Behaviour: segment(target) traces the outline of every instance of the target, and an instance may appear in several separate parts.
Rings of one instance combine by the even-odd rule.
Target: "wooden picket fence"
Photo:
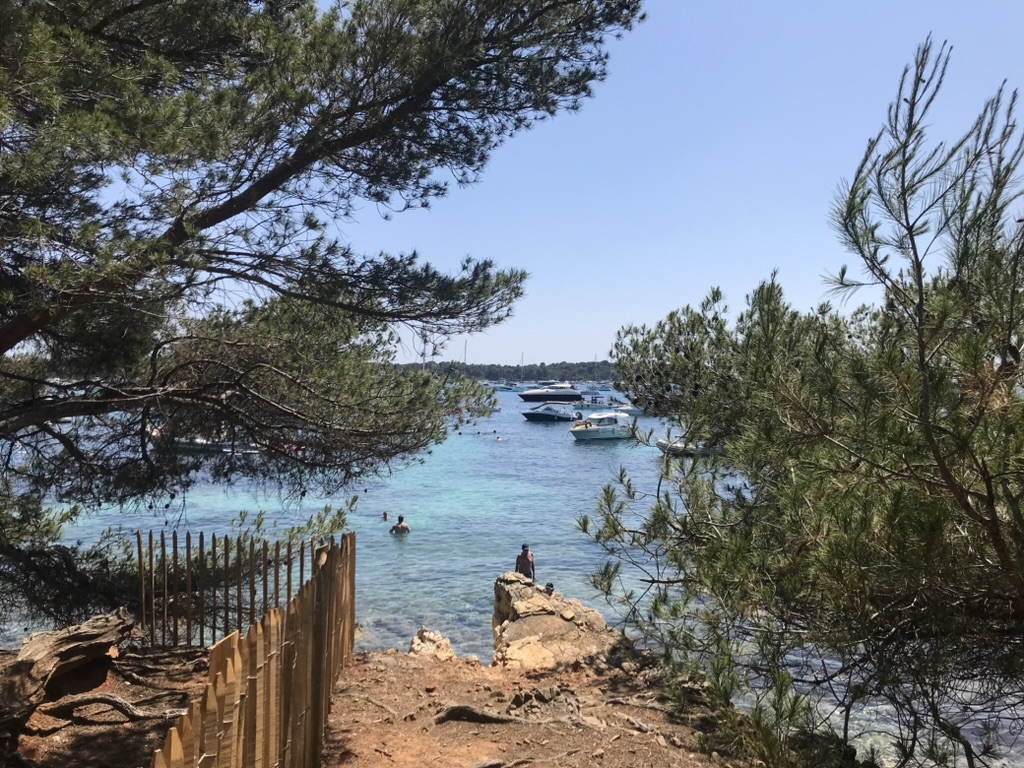
[[[138,621],[153,647],[205,646],[227,636],[233,631],[242,631],[271,609],[284,606],[292,599],[294,585],[303,584],[316,567],[317,542],[271,543],[250,538],[199,534],[195,542],[190,531],[179,537],[178,531],[148,533],[148,543],[140,530],[137,534],[137,555],[139,563],[139,600]]]
[[[317,768],[320,764],[332,684],[353,652],[355,623],[355,533],[313,550],[311,579],[303,584],[285,607],[276,607],[265,613],[260,621],[251,623],[244,637],[236,630],[210,648],[209,682],[200,698],[192,702],[176,726],[169,730],[163,747],[154,753],[151,768]]]

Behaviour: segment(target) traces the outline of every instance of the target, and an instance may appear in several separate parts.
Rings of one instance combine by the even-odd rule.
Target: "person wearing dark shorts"
[[[530,550],[528,544],[524,543],[521,551],[516,560],[516,571],[533,581],[535,577],[535,566],[534,555]]]

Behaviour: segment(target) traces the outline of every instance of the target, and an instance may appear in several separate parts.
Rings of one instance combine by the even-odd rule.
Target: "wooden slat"
[[[216,696],[216,690],[213,682],[208,682],[200,700],[200,711],[201,715],[199,741],[200,766],[204,760],[216,760],[220,730],[220,726]]]
[[[232,657],[229,661],[229,668],[230,675],[226,676],[230,706],[230,728],[226,729],[225,742],[230,741],[230,752],[229,759],[225,761],[225,765],[231,768],[243,768],[241,757],[241,749],[244,732],[243,714],[244,688],[245,681],[243,669],[243,664],[240,654],[241,641],[234,644]]]
[[[218,558],[217,553],[218,538],[215,534],[211,538],[211,555],[210,578],[211,585],[210,592],[211,597],[210,612],[211,632],[210,645],[216,644],[217,630],[217,594],[216,585],[217,563]]]
[[[223,556],[224,562],[223,585],[224,611],[224,630],[225,636],[231,632],[230,623],[230,609],[231,605],[230,592],[230,585],[231,581],[229,577],[230,569],[230,554],[231,548],[229,535],[225,535],[223,541]]]
[[[172,531],[172,546],[171,571],[172,585],[170,593],[174,596],[172,604],[174,610],[171,636],[173,647],[179,646],[179,618],[180,602],[178,550],[178,533],[176,529]]]
[[[280,596],[280,581],[279,577],[280,573],[281,557],[280,541],[275,542],[274,569],[274,608],[278,608],[281,607]]]
[[[282,668],[281,681],[282,730],[280,735],[281,743],[281,765],[287,767],[292,765],[292,757],[295,752],[295,730],[294,723],[297,718],[298,705],[296,696],[295,681],[297,674],[296,626],[298,622],[296,603],[293,599],[288,604],[285,614],[283,651],[281,659]]]
[[[170,728],[166,737],[164,746],[162,750],[169,766],[172,768],[184,768],[184,756],[180,737],[177,728]]]
[[[292,599],[292,542],[289,540],[287,544],[287,548],[286,589],[286,604],[290,604]]]
[[[307,741],[306,766],[320,766],[322,752],[322,737],[326,723],[327,704],[326,699],[330,691],[327,645],[329,609],[327,603],[330,597],[330,571],[317,557],[317,576],[313,580],[312,609],[310,617],[310,638],[309,642],[310,656],[308,665],[310,686],[309,697],[309,724]]]
[[[163,750],[164,749],[157,749],[152,756],[151,764],[151,768],[172,768]]]
[[[249,576],[249,602],[248,625],[252,626],[255,622],[256,598],[256,573],[255,540],[250,537],[249,546],[249,562],[248,566]]]
[[[169,602],[168,577],[168,567],[166,545],[166,535],[164,531],[160,532],[160,566],[162,581],[161,586],[161,590],[163,606],[161,622],[161,642],[163,647],[167,647],[168,609]]]
[[[301,601],[298,616],[298,623],[301,628],[300,654],[297,659],[298,701],[300,705],[297,752],[301,756],[306,755],[309,748],[312,723],[310,702],[312,686],[312,657],[311,640],[313,629],[313,599],[315,587],[313,581],[304,583],[300,590]],[[297,766],[306,766],[305,760],[299,760]]]
[[[146,586],[145,582],[146,572],[144,555],[143,550],[143,540],[141,530],[137,530],[137,545],[139,569],[139,608],[140,614],[139,618],[140,624],[140,628],[144,631],[146,627]]]
[[[271,608],[268,603],[268,595],[270,578],[269,543],[265,538],[262,543],[262,590],[263,588],[262,600],[261,615],[265,615]]]
[[[281,706],[279,700],[281,674],[282,616],[283,610],[276,608],[264,617],[264,634],[266,642],[266,685],[264,689],[264,765],[269,766],[276,766],[280,757],[280,718]]]
[[[265,718],[264,719],[266,677],[265,656],[266,651],[262,624],[253,624],[246,638],[246,642],[249,658],[246,699],[246,744],[244,752],[244,765],[248,768],[264,768],[264,758]]]
[[[236,764],[235,748],[236,744],[237,712],[237,700],[238,680],[233,657],[227,660],[223,678],[223,695],[222,702],[223,708],[221,718],[220,750],[218,765],[224,768],[233,768]],[[221,705],[219,700],[219,711]]]
[[[150,584],[149,596],[150,600],[150,641],[152,646],[156,646],[156,605],[155,592],[156,578],[155,573],[154,552],[155,548],[153,531],[149,531],[149,549],[148,553]]]
[[[184,765],[190,768],[196,765],[198,748],[196,727],[202,722],[201,712],[199,703],[193,700],[189,705],[185,715],[181,719],[178,727],[180,734]]]
[[[236,611],[237,627],[240,631],[245,625],[243,611],[243,542],[240,534],[236,540],[236,566],[235,570],[236,582]]]
[[[192,577],[193,568],[192,563],[192,547],[191,532],[186,532],[185,545],[185,591],[186,645],[191,647],[193,638],[192,634],[193,630],[192,622],[193,614],[193,600]]]

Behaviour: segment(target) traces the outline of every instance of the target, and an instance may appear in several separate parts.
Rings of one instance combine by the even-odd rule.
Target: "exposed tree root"
[[[376,701],[368,697],[364,696],[360,698],[386,711],[393,717],[397,718],[398,714],[396,711],[384,704]]]
[[[438,724],[450,721],[461,721],[485,724],[517,724],[534,725],[555,722],[565,722],[564,720],[548,719],[529,719],[508,715],[503,715],[479,709],[475,707],[466,705],[454,705],[437,715],[434,722]]]
[[[131,721],[138,721],[159,718],[168,719],[181,716],[186,711],[182,709],[167,709],[156,711],[145,711],[119,697],[110,694],[90,692],[78,695],[66,697],[58,701],[41,705],[37,709],[40,713],[58,717],[67,717],[76,723],[88,723],[97,724],[105,721],[82,716],[75,716],[75,710],[81,707],[96,704],[106,705],[118,711]]]

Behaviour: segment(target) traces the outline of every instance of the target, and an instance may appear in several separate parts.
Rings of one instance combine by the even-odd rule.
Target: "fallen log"
[[[135,624],[133,617],[123,608],[115,612],[95,617],[84,623],[58,631],[37,633],[30,636],[17,654],[0,661],[0,766],[5,765],[17,748],[18,738],[25,724],[39,705],[45,700],[47,686],[60,677],[84,665],[102,658],[129,635]]]

